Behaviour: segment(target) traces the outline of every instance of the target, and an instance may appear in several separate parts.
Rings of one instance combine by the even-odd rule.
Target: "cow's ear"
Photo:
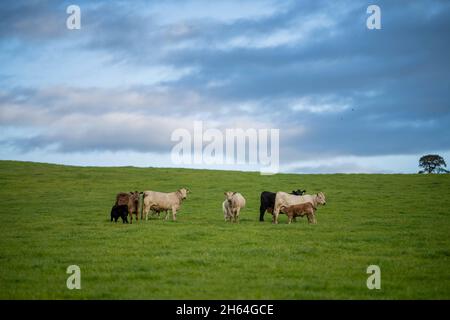
[[[224,192],[224,195],[227,195],[227,192]]]
[[[234,195],[238,192],[233,192],[233,196]]]

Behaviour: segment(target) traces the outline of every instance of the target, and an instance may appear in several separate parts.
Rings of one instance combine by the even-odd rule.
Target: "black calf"
[[[117,222],[118,218],[121,217],[123,222],[124,223],[128,223],[128,206],[126,205],[115,205],[112,207],[111,214],[111,222],[112,222],[114,218],[114,222]]]

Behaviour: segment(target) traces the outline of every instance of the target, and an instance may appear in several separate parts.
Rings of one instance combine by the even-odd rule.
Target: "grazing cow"
[[[118,218],[121,217],[123,222],[124,223],[128,223],[127,214],[128,216],[128,209],[127,205],[114,205],[111,210],[111,222],[112,222],[114,218],[114,222],[117,222]]]
[[[139,205],[140,192],[136,191],[135,192],[123,193],[123,192],[116,195],[116,201],[115,205],[119,205],[117,206],[123,205],[127,206],[128,210],[128,214],[130,217],[130,223],[132,223],[133,217],[133,212],[136,216],[136,221],[138,221]]]
[[[306,203],[299,204],[286,207],[287,206],[281,206],[280,211],[283,211],[288,217],[288,223],[290,224],[294,218],[299,216],[302,217],[306,215],[309,223],[316,224],[315,214],[316,208],[310,202],[306,202]]]
[[[185,188],[181,188],[175,192],[167,193],[152,191],[145,191],[143,200],[144,206],[144,211],[146,220],[148,220],[148,215],[150,210],[159,211],[166,211],[165,219],[167,220],[169,215],[168,210],[171,210],[172,212],[173,221],[176,221],[176,213],[180,208],[182,201],[186,199],[187,195],[190,191]]]
[[[225,221],[228,221],[239,222],[239,220],[240,210],[244,208],[246,203],[245,199],[240,193],[234,192],[228,191],[230,192],[226,192],[223,194],[227,197],[226,198],[222,205]]]
[[[281,207],[287,207],[298,204],[309,202],[316,208],[318,204],[326,205],[325,195],[321,192],[314,195],[303,195],[301,196],[293,195],[283,192],[277,192],[274,206],[273,215],[273,223],[278,223],[278,216],[280,212]]]
[[[260,200],[260,219],[259,219],[262,223],[264,220],[264,215],[266,211],[266,209],[269,213],[273,213],[274,204],[275,204],[276,193],[265,191],[261,193]],[[307,191],[298,189],[291,192],[291,194],[296,195],[302,195]]]

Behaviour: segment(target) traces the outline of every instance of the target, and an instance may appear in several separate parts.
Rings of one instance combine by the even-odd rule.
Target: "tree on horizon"
[[[449,171],[445,169],[446,165],[444,158],[438,155],[428,154],[430,155],[425,155],[420,158],[419,161],[419,167],[423,168],[424,169],[418,172],[420,173],[448,173]]]

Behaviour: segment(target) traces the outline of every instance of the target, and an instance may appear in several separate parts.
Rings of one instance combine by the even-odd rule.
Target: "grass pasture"
[[[0,195],[3,204],[0,208],[0,299],[322,299],[450,299],[450,175],[377,175],[373,174],[349,175],[306,175],[280,174],[273,176],[262,176],[256,173],[177,169],[119,167],[115,168],[75,167],[0,160]],[[144,190],[174,191],[180,187],[188,187],[192,192],[182,206],[177,222],[154,219],[129,225],[109,223],[109,211],[118,191]],[[309,193],[323,191],[327,194],[327,205],[317,210],[318,225],[308,225],[305,218],[288,226],[286,216],[281,216],[279,225],[271,225],[269,215],[263,224],[258,221],[260,191],[292,190],[305,187]],[[221,208],[223,191],[240,191],[247,198],[247,207],[242,211],[240,224],[224,223]],[[73,263],[81,267],[81,290],[67,290],[66,285],[66,268]],[[373,264],[381,267],[381,290],[368,290],[366,286],[366,267]]]

